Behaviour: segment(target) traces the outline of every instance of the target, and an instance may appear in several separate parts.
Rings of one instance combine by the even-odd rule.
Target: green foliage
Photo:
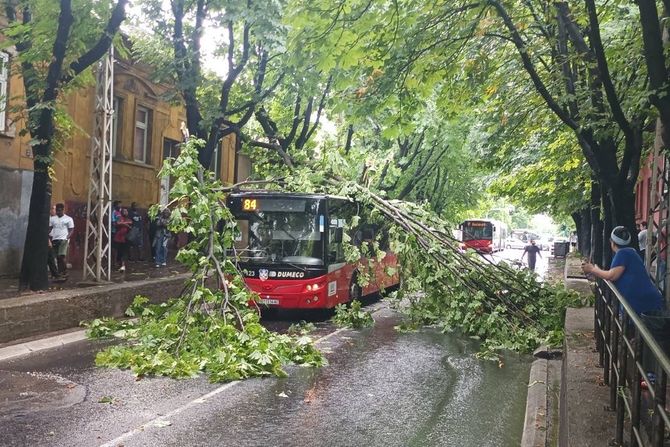
[[[133,323],[128,320],[121,320],[108,317],[104,317],[99,319],[95,319],[89,322],[81,322],[81,326],[88,328],[86,334],[89,338],[96,339],[107,338],[121,334],[125,331],[133,327]]]
[[[233,245],[236,227],[229,210],[225,207],[223,186],[208,172],[203,172],[198,164],[197,151],[203,142],[193,139],[183,146],[179,158],[166,162],[161,175],[169,175],[176,179],[171,194],[173,211],[171,215],[170,230],[188,233],[190,242],[177,254],[177,259],[189,267],[192,275],[182,296],[161,304],[150,304],[146,297],[137,297],[125,313],[135,321],[95,320],[87,325],[91,336],[119,336],[128,340],[128,344],[110,347],[96,355],[96,365],[131,369],[137,375],[163,375],[177,378],[192,377],[204,372],[214,382],[234,380],[265,375],[284,376],[283,365],[296,364],[307,366],[322,366],[326,361],[306,335],[282,335],[269,331],[261,325],[259,313],[247,304],[258,298],[245,285],[242,277],[228,251]],[[216,229],[219,221],[223,223],[223,232]]]
[[[435,264],[425,257],[421,263],[415,261],[407,264],[407,250],[403,250],[403,264],[415,280],[408,283],[397,299],[409,298],[407,306],[399,306],[406,314],[407,320],[400,326],[400,330],[412,330],[424,325],[436,325],[447,331],[456,331],[465,335],[475,337],[482,341],[481,355],[488,358],[502,350],[529,352],[542,343],[556,345],[562,343],[565,309],[569,307],[579,307],[587,304],[576,292],[568,290],[561,284],[537,283],[535,276],[526,270],[508,272],[512,277],[508,281],[516,280],[518,284],[510,284],[510,290],[500,288],[496,291],[502,299],[493,304],[483,291],[473,293],[457,286],[452,278],[445,284],[445,272],[437,270]],[[489,266],[487,271],[477,273],[477,281],[485,282],[488,275],[500,274],[493,266]],[[520,293],[512,289],[524,284],[533,284],[532,293]]]
[[[96,365],[129,369],[137,376],[156,375],[177,378],[195,377],[201,373],[207,374],[212,382],[236,380],[258,376],[285,376],[282,365],[297,364],[305,366],[322,366],[326,361],[314,347],[309,337],[282,335],[267,330],[260,324],[258,314],[252,311],[244,312],[244,330],[240,330],[217,312],[195,311],[188,307],[196,304],[181,297],[159,305],[143,304],[134,306],[134,313],[141,315],[138,320],[125,326],[124,338],[129,340],[130,344],[109,347],[96,355]],[[116,331],[117,323],[113,320],[108,322],[108,332]],[[95,324],[99,334],[103,333],[100,324]],[[206,302],[200,302],[200,306],[207,306]]]
[[[336,306],[333,320],[337,326],[357,329],[371,326],[375,323],[371,313],[362,309],[361,306],[361,302],[357,300],[353,300],[349,305],[344,304],[340,304]]]
[[[0,43],[0,49],[13,46],[20,49],[13,58],[13,66],[21,69],[26,97],[35,103],[28,109],[23,101],[13,111],[26,120],[28,130],[33,134],[40,125],[39,119],[42,111],[48,109],[54,112],[55,133],[52,142],[54,150],[63,148],[67,139],[72,135],[76,126],[66,109],[67,94],[92,84],[94,80],[90,67],[75,76],[70,64],[81,58],[100,37],[103,33],[111,14],[112,7],[116,2],[109,0],[91,2],[90,0],[73,0],[71,6],[75,18],[66,38],[62,77],[51,81],[57,92],[52,102],[45,99],[45,90],[50,67],[54,56],[54,45],[60,20],[60,3],[49,0],[25,0],[20,2],[6,2],[8,10],[12,3],[20,5],[12,7],[24,15],[29,14],[30,20],[22,20],[20,16],[14,21],[9,21],[8,26],[0,31],[5,40]],[[50,153],[46,162],[50,163],[54,160]]]
[[[315,330],[316,326],[311,322],[307,322],[303,320],[297,323],[294,323],[290,325],[287,331],[287,334],[292,335],[307,335]]]

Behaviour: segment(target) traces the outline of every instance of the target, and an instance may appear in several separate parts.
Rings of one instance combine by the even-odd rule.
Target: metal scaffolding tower
[[[669,180],[670,176],[668,158],[665,152],[661,151],[659,144],[655,144],[651,164],[651,176],[648,193],[649,201],[649,208],[647,218],[648,228],[645,255],[645,265],[653,281],[664,293],[666,302],[670,302],[670,287],[665,287],[666,284],[670,285],[670,271],[667,267],[668,263],[668,236],[670,236],[670,205]]]
[[[114,113],[113,106],[113,50],[110,46],[109,52],[99,63],[96,78],[95,125],[90,154],[90,163],[88,199],[86,218],[86,233],[84,251],[84,260],[83,281],[92,280],[98,282],[111,281],[111,236],[110,232],[111,224],[112,192],[112,134]]]

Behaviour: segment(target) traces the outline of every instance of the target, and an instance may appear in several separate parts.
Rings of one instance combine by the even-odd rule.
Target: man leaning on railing
[[[581,265],[584,273],[593,275],[599,278],[611,281],[630,304],[638,315],[651,311],[662,310],[664,306],[664,301],[659,291],[652,282],[637,251],[630,247],[631,237],[629,230],[622,226],[616,226],[611,233],[610,242],[612,250],[615,254],[609,270],[602,269],[590,263],[585,262]]]

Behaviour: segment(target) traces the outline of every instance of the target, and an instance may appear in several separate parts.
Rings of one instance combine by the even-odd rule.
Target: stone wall
[[[0,276],[16,276],[20,269],[20,264],[27,226],[30,197],[33,175],[32,171],[0,168]]]
[[[162,302],[180,293],[189,274],[182,274],[173,277],[106,285],[51,293],[22,296],[15,298],[0,300],[0,343],[4,343],[66,329],[79,327],[80,322],[105,316],[121,318],[136,295],[145,295],[154,303]]]

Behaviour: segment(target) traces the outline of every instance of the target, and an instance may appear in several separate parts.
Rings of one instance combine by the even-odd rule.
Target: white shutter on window
[[[6,53],[0,52],[0,132],[6,130],[6,111],[8,104],[8,97],[9,65],[9,55]]]

